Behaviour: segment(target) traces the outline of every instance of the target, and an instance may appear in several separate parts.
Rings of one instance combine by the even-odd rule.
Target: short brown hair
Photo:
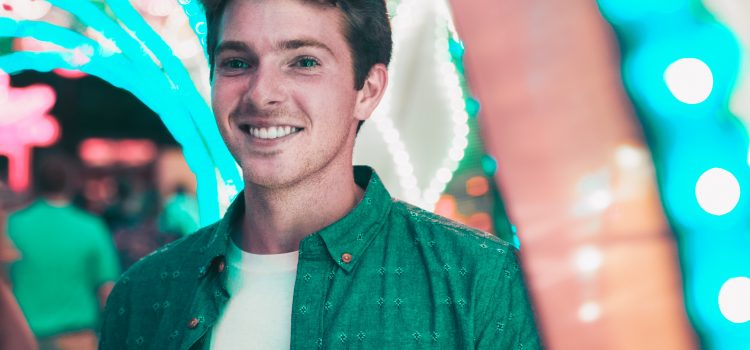
[[[74,159],[67,155],[58,151],[54,150],[47,153],[40,154],[39,159],[36,165],[35,174],[36,189],[38,194],[43,196],[52,195],[69,195],[74,191],[77,175],[77,168]]]
[[[392,40],[391,29],[388,15],[385,0],[299,0],[324,6],[335,7],[341,11],[346,21],[345,36],[351,50],[355,80],[355,89],[361,90],[371,68],[376,64],[381,63],[387,66],[390,62],[392,51]],[[218,43],[218,26],[225,9],[230,0],[200,0],[206,12],[207,26],[207,48],[211,70],[213,73],[214,59],[214,51]]]

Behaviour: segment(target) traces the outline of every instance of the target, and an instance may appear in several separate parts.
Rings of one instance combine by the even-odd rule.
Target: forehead
[[[218,42],[227,41],[241,41],[249,44],[254,47],[266,45],[272,46],[276,42],[292,40],[302,37],[314,38],[335,47],[337,43],[345,41],[343,14],[334,6],[320,4],[314,1],[292,0],[235,0],[229,2],[222,15],[218,28]]]

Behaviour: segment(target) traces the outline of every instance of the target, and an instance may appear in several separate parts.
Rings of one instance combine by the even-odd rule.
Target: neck
[[[326,227],[348,214],[362,198],[364,193],[355,183],[351,164],[347,170],[324,168],[311,176],[288,187],[271,189],[247,183],[245,190],[245,211],[242,223],[241,237],[236,237],[235,241],[242,250],[257,254],[280,254],[298,250],[300,241],[305,237]]]
[[[70,199],[66,195],[62,194],[48,194],[44,196],[45,201],[54,206],[66,206],[70,203]]]

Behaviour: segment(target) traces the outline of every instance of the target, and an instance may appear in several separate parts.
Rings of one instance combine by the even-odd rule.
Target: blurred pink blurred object
[[[57,141],[60,135],[59,123],[48,113],[55,103],[56,97],[54,90],[47,85],[34,85],[23,88],[15,88],[10,86],[10,78],[5,72],[0,72],[0,154],[8,157],[9,165],[8,184],[12,190],[18,192],[25,191],[29,185],[30,175],[31,147],[47,147]]]
[[[457,28],[466,48],[464,63],[471,88],[481,103],[480,130],[486,150],[499,164],[495,179],[503,195],[511,221],[516,225],[521,248],[521,258],[547,348],[585,350],[668,349],[683,350],[696,348],[695,336],[687,319],[683,298],[681,276],[675,243],[663,213],[650,154],[629,100],[624,92],[615,37],[593,0],[548,1],[540,0],[451,0]]]

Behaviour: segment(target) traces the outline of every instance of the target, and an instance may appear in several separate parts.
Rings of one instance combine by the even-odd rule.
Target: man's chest
[[[323,348],[328,349],[372,349],[473,348],[473,317],[471,284],[461,272],[461,267],[438,269],[408,263],[396,264],[364,262],[354,273],[346,273],[333,265],[300,264],[295,289],[292,310],[291,344],[293,349]]]
[[[290,325],[287,329],[292,349],[447,349],[474,348],[474,302],[473,275],[458,263],[434,264],[429,265],[412,263],[407,260],[386,261],[362,261],[355,271],[347,272],[332,262],[323,260],[307,261],[303,259],[298,266],[293,288],[290,314]],[[173,300],[171,308],[153,307],[149,313],[154,316],[138,320],[130,329],[139,328],[147,341],[142,344],[159,344],[153,349],[209,349],[216,332],[222,327],[254,336],[261,337],[271,334],[248,322],[234,322],[228,327],[219,323],[230,311],[257,320],[279,318],[270,314],[278,305],[245,305],[238,309],[231,306],[236,300],[226,292],[220,279],[203,279],[196,285],[173,286],[168,293],[179,297],[164,296],[164,300]],[[281,303],[280,298],[270,298],[267,303]],[[137,334],[133,333],[133,341],[137,343]]]

